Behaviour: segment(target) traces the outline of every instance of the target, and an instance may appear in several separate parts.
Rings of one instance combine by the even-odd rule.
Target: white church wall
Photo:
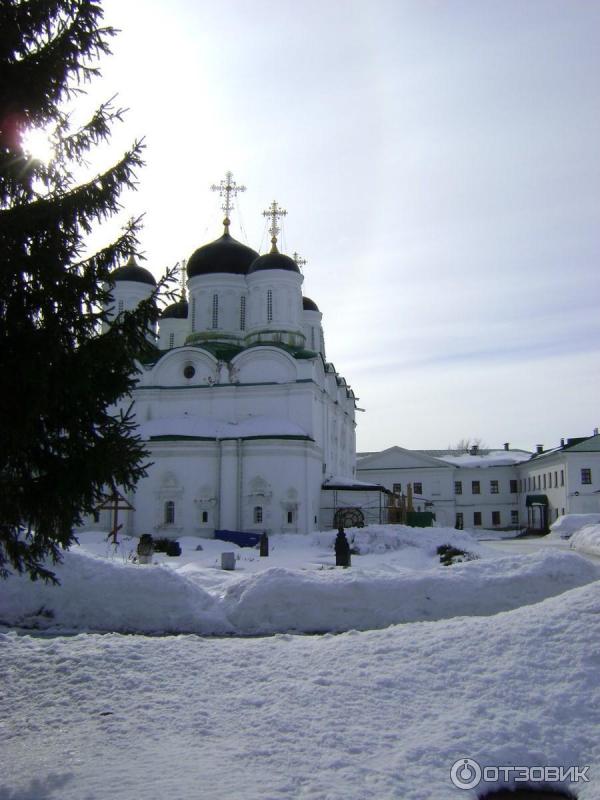
[[[239,337],[241,335],[240,322],[241,298],[246,295],[246,281],[245,276],[216,273],[214,274],[196,276],[188,280],[188,290],[190,297],[190,333],[196,333],[205,332],[216,335],[220,332]]]
[[[182,347],[165,354],[150,372],[144,374],[142,385],[171,386],[182,386],[207,385],[216,379],[217,373],[217,361],[211,354],[193,347]]]
[[[142,301],[148,299],[152,294],[155,287],[147,283],[123,280],[117,280],[111,287],[111,297],[112,301],[109,305],[107,310],[108,320],[102,327],[103,333],[107,328],[109,323],[122,311],[135,309]]]
[[[252,341],[254,335],[261,331],[288,331],[300,335],[303,342],[302,327],[302,300],[301,287],[303,279],[301,274],[284,270],[266,270],[249,274],[247,279],[248,289],[248,340]]]
[[[161,320],[159,328],[159,338],[158,345],[160,350],[167,350],[176,347],[180,347],[184,345],[188,334],[188,323],[187,319],[168,318]]]
[[[185,535],[212,536],[216,528],[235,530],[265,530],[269,532],[308,532],[315,529],[314,518],[320,487],[320,449],[311,441],[278,439],[232,440],[218,442],[186,441],[151,442],[150,447],[153,464],[149,469],[148,477],[140,483],[135,499],[135,533],[149,532],[154,536],[176,537]],[[260,507],[259,517],[254,511]]]
[[[200,496],[208,502],[212,490],[216,498],[216,469],[217,463],[215,442],[189,441],[158,441],[149,443],[151,465],[148,469],[148,476],[138,484],[134,500],[135,534],[150,533],[156,537],[165,536],[173,538],[183,535],[212,535],[214,527],[201,524],[201,509],[196,502]],[[214,518],[214,502],[205,506]],[[171,520],[166,503],[174,503]]]
[[[304,310],[302,313],[302,327],[306,342],[305,344],[306,348],[322,354],[325,359],[324,338],[322,324],[322,313],[310,310]]]
[[[260,349],[254,348],[243,351],[231,361],[235,369],[240,383],[265,383],[269,382],[280,383],[288,383],[296,380],[297,376],[296,360],[290,355],[279,348],[271,347],[261,347]]]

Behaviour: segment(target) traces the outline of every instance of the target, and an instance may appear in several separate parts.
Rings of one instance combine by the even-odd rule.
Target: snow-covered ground
[[[562,547],[547,547],[521,556],[476,543],[466,532],[387,527],[353,532],[357,554],[350,570],[334,569],[331,533],[310,537],[272,537],[270,559],[260,559],[255,551],[241,550],[235,573],[219,570],[220,551],[236,549],[227,543],[185,540],[182,558],[156,557],[160,564],[144,567],[126,561],[127,552],[112,554],[99,535],[82,535],[82,546],[65,556],[59,589],[12,578],[0,588],[0,618],[15,625],[37,625],[48,630],[0,629],[0,765],[0,800],[192,800],[286,800],[397,800],[476,800],[485,788],[455,789],[449,770],[458,759],[473,758],[483,766],[590,766],[589,782],[573,786],[580,800],[600,799],[600,708],[594,699],[600,690],[600,576],[598,564]],[[339,635],[301,636],[284,633],[266,637],[143,636],[85,632],[64,636],[64,630],[106,630],[113,629],[159,631],[218,630],[229,633],[288,630],[347,630]],[[437,545],[448,542],[479,555],[479,559],[448,567],[438,566]],[[350,630],[406,620],[380,630]]]
[[[539,552],[526,556],[499,553],[454,529],[416,529],[403,526],[376,526],[347,533],[355,551],[352,569],[335,568],[334,531],[309,536],[283,535],[271,537],[269,558],[261,558],[256,549],[238,548],[229,543],[212,540],[199,541],[195,538],[182,539],[182,557],[155,556],[156,564],[144,566],[126,560],[135,542],[124,540],[119,552],[114,553],[102,534],[81,534],[81,545],[64,555],[64,562],[56,570],[61,586],[47,585],[19,577],[10,577],[0,597],[0,622],[22,627],[143,633],[180,633],[253,635],[294,632],[319,633],[382,628],[390,624],[450,618],[461,615],[488,615],[530,604],[599,578],[600,567],[573,553]],[[449,567],[440,565],[437,547],[448,543],[479,558]],[[222,551],[236,552],[236,571],[220,569]]]

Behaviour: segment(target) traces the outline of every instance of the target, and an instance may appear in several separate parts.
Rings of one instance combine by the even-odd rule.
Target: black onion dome
[[[249,267],[259,254],[249,247],[237,241],[226,232],[222,237],[197,249],[188,260],[187,265],[188,278],[208,274],[219,273],[244,275],[248,273]]]
[[[168,306],[164,309],[161,315],[161,319],[187,319],[188,315],[188,302],[185,300],[181,300]]]
[[[285,255],[278,252],[270,252],[255,259],[248,270],[249,274],[264,270],[271,270],[275,269],[300,273],[300,269],[293,259]]]
[[[307,297],[303,296],[302,300],[303,304],[303,310],[310,311],[314,311],[319,312],[318,307],[314,301]]]
[[[148,284],[156,287],[156,280],[150,271],[138,265],[133,256],[131,256],[128,261],[127,264],[112,271],[109,276],[111,283],[122,281],[129,281]]]

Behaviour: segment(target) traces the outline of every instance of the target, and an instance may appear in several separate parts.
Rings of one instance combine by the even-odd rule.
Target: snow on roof
[[[382,485],[370,482],[365,482],[346,477],[332,476],[322,483],[322,488],[343,488],[352,489],[375,490],[387,492],[387,490]]]
[[[503,450],[494,450],[484,451],[474,455],[467,453],[452,455],[442,455],[436,456],[441,460],[452,465],[462,467],[481,467],[504,466],[511,466],[528,460],[532,457],[530,452],[518,450]]]
[[[246,438],[258,436],[273,437],[290,436],[311,438],[307,432],[298,425],[288,420],[261,416],[251,416],[238,422],[232,422],[205,417],[188,415],[183,417],[154,419],[141,424],[138,429],[139,435],[145,440],[157,437],[183,437],[217,439]]]

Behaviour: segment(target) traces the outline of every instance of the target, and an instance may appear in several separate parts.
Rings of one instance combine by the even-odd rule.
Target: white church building
[[[132,534],[213,536],[215,530],[285,532],[305,533],[333,525],[332,486],[338,507],[381,506],[382,487],[370,487],[355,480],[355,395],[346,381],[326,358],[322,315],[316,303],[301,293],[304,279],[296,260],[277,250],[278,220],[285,212],[274,203],[264,214],[270,217],[271,251],[262,255],[233,238],[229,231],[233,197],[240,190],[229,173],[217,188],[224,199],[224,231],[221,237],[198,248],[187,260],[187,293],[163,311],[159,326],[157,356],[152,363],[143,364],[133,396],[122,401],[125,408],[133,399],[138,431],[153,463],[128,500],[134,508],[120,515],[126,532]],[[109,317],[133,307],[157,288],[154,276],[133,259],[112,273],[112,304]],[[110,529],[109,511],[103,511],[102,525]]]

